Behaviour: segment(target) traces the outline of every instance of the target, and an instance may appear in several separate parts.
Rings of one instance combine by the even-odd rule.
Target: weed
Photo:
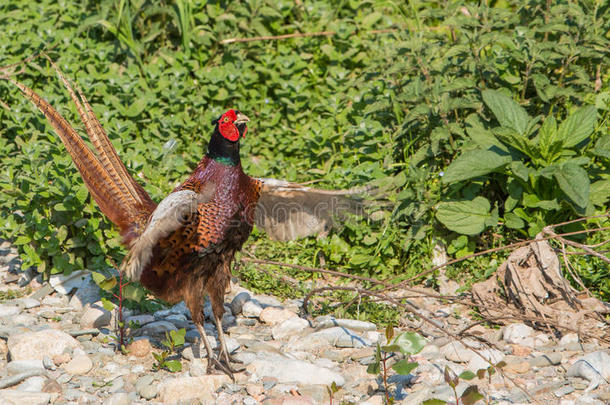
[[[184,346],[186,330],[183,328],[177,331],[173,330],[166,333],[166,339],[161,342],[167,349],[159,353],[153,353],[156,362],[153,366],[153,370],[166,369],[171,372],[178,372],[182,370],[182,365],[180,361],[176,359],[168,359],[172,356],[176,354],[176,348]]]
[[[374,362],[367,367],[367,373],[372,374],[380,375],[383,385],[386,403],[387,405],[394,404],[394,398],[391,394],[388,382],[389,372],[389,360],[401,353],[405,357],[393,363],[391,368],[396,373],[402,375],[407,375],[417,367],[419,363],[409,361],[409,356],[419,353],[425,346],[426,340],[415,332],[404,332],[394,338],[394,326],[388,325],[385,330],[385,334],[388,344],[384,346],[377,344],[376,349]]]

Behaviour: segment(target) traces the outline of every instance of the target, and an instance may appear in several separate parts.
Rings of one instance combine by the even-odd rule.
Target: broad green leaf
[[[104,274],[97,272],[91,272],[92,279],[93,279],[95,283],[99,285],[101,283],[106,280],[106,276]]]
[[[405,359],[403,359],[393,364],[391,368],[399,374],[402,375],[407,375],[416,368],[417,368],[418,364],[417,362],[410,362]]]
[[[414,332],[403,332],[394,339],[393,344],[397,345],[402,353],[406,355],[410,355],[419,353],[425,346],[427,342],[425,338],[418,334]]]
[[[373,374],[374,375],[379,374],[380,370],[380,363],[377,361],[374,362],[368,365],[367,369],[367,373],[369,374]]]
[[[464,201],[444,202],[439,204],[436,216],[437,219],[450,230],[466,235],[476,235],[483,231],[485,227],[486,220],[491,217],[490,210],[490,202],[485,198],[480,196],[470,201]]]
[[[107,310],[107,311],[111,311],[114,309],[115,305],[107,299],[105,298],[103,298],[101,299],[103,308]]]
[[[459,377],[460,379],[467,380],[471,380],[475,378],[477,376],[473,372],[469,370],[466,370],[460,374]]]
[[[529,178],[530,169],[523,164],[522,162],[518,161],[513,161],[510,166],[511,170],[515,176],[526,182],[530,179]]]
[[[483,395],[479,393],[478,388],[476,385],[471,385],[473,386],[468,386],[464,392],[462,394],[460,398],[463,404],[466,405],[473,405],[478,401],[485,398],[484,397]]]
[[[501,126],[512,129],[521,135],[525,135],[528,123],[530,119],[525,109],[512,99],[501,92],[496,90],[484,90],[482,93],[483,100],[493,113]]]
[[[511,212],[509,212],[504,214],[505,226],[506,226],[513,229],[521,229],[525,226],[525,222],[518,216]]]
[[[170,331],[170,335],[172,340],[174,344],[174,346],[180,346],[184,345],[185,341],[185,339],[186,329],[182,328],[178,330],[174,330]]]
[[[446,405],[447,403],[446,401],[438,399],[429,399],[422,402],[422,405]]]
[[[573,147],[589,137],[595,128],[597,121],[597,109],[593,106],[585,106],[570,114],[567,119],[560,124],[558,131],[558,137],[563,140],[565,147]]]
[[[124,287],[123,292],[124,298],[132,300],[136,302],[140,302],[145,296],[145,292],[144,292],[143,288],[140,287],[133,284],[129,284]]]
[[[570,200],[579,207],[583,209],[587,206],[589,199],[590,182],[586,171],[582,167],[568,163],[561,166],[560,170],[554,175],[561,189]]]
[[[182,369],[182,365],[180,361],[176,360],[168,360],[164,362],[164,366],[171,372],[180,372]]]
[[[606,158],[610,158],[610,134],[607,134],[601,137],[600,137],[596,143],[594,148],[592,149],[592,153],[598,156]]]
[[[466,152],[454,160],[447,168],[443,176],[442,181],[447,184],[459,181],[467,180],[472,178],[481,176],[492,172],[506,165],[512,161],[511,157],[507,155],[500,155],[494,151],[478,149]]]
[[[98,284],[101,289],[105,291],[109,291],[113,289],[117,284],[117,281],[115,277],[110,277]]]
[[[541,126],[537,137],[536,137],[541,155],[548,161],[552,161],[561,149],[561,143],[558,134],[557,126],[555,118],[552,116],[548,116]]]
[[[592,203],[597,206],[603,206],[610,198],[610,179],[606,179],[604,180],[599,180],[595,182],[590,185],[590,191],[589,196]]]

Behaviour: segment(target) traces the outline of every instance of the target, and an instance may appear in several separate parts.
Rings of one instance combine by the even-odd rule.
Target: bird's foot
[[[214,371],[219,371],[229,376],[234,383],[235,381],[234,375],[233,373],[237,371],[231,369],[231,367],[224,364],[224,362],[219,361],[216,357],[208,358],[207,374],[214,374]]]
[[[219,353],[219,355],[218,359],[226,365],[232,372],[237,373],[241,372],[245,370],[245,367],[241,367],[234,365],[237,364],[243,364],[243,361],[240,360],[232,356],[225,351],[221,349]]]

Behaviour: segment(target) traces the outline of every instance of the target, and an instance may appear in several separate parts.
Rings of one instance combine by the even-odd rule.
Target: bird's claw
[[[233,373],[238,371],[231,370],[231,368],[223,363],[213,356],[212,358],[208,359],[207,374],[213,374],[213,371],[216,370],[226,374],[230,377],[233,382],[235,382],[235,379]]]
[[[226,374],[235,382],[234,373],[239,373],[244,371],[246,367],[235,367],[232,363],[236,363],[243,364],[243,361],[234,358],[230,356],[225,356],[221,353],[219,353],[219,358],[213,357],[208,360],[207,374],[211,374],[214,369],[218,371],[222,372]]]

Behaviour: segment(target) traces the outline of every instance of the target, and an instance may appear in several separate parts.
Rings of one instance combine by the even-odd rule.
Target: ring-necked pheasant
[[[361,191],[334,191],[318,190],[274,179],[254,179],[245,174],[240,164],[239,141],[246,135],[248,118],[239,111],[231,109],[212,122],[214,129],[205,155],[188,179],[157,205],[127,171],[88,102],[77,86],[75,92],[69,82],[51,61],[75,105],[95,150],[91,150],[70,124],[48,103],[32,90],[7,75],[1,77],[13,83],[40,109],[66,146],[88,189],[102,212],[119,228],[124,244],[130,249],[120,268],[133,280],[138,280],[158,297],[170,303],[185,301],[198,328],[209,359],[208,372],[214,367],[232,376],[233,371],[221,321],[224,311],[224,296],[230,282],[232,261],[250,234],[254,223],[267,230],[274,239],[286,240],[326,231],[336,213],[358,209],[360,204],[347,196]],[[210,297],[220,345],[220,355],[215,358],[205,333],[203,305],[206,293]]]

